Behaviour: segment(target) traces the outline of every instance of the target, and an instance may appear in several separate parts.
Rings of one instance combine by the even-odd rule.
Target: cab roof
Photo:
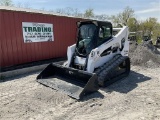
[[[84,24],[95,24],[97,26],[108,26],[112,27],[112,26],[111,22],[107,21],[100,21],[93,20],[89,21],[81,21],[77,22],[78,27],[79,27]]]

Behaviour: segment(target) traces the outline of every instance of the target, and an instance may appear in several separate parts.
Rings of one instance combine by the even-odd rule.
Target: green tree
[[[156,24],[153,30],[152,35],[153,42],[155,43],[155,42],[158,36],[159,38],[160,36],[160,23],[156,23]]]
[[[129,26],[129,30],[132,32],[138,31],[139,25],[139,24],[136,18],[129,18],[128,23],[127,21],[127,26]]]
[[[93,9],[89,8],[90,9],[86,9],[84,13],[84,17],[87,18],[93,18],[94,16],[94,14]]]
[[[146,21],[141,22],[140,26],[140,30],[144,31],[143,32],[143,35],[151,35],[153,31],[157,25],[157,23],[158,23],[156,18],[149,18],[145,20]]]
[[[5,6],[13,6],[12,0],[0,0],[0,5]]]
[[[149,18],[144,21],[140,23],[140,25],[139,30],[142,31],[142,36],[146,36],[144,35],[148,36],[152,36],[151,37],[154,43],[158,35],[159,37],[160,35],[160,23],[158,23],[157,18]]]
[[[120,14],[114,15],[113,14],[110,18],[114,24],[119,24],[120,23],[124,25],[128,25],[127,24],[129,20],[129,19],[134,17],[134,10],[131,8],[127,6],[124,10],[125,11],[118,13]]]

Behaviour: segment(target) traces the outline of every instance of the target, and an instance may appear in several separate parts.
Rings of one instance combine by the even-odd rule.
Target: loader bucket
[[[52,63],[51,62],[37,77],[37,81],[42,84],[44,85],[52,88],[63,92],[72,97],[77,99],[81,99],[84,95],[97,91],[99,89],[98,85],[97,76],[95,73],[90,73],[83,71],[71,68],[68,68],[58,64]]]

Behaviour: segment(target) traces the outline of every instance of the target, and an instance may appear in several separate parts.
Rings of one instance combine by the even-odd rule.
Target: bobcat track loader
[[[38,82],[44,85],[63,92],[72,97],[77,99],[81,99],[85,95],[97,91],[101,87],[105,87],[122,78],[128,75],[130,71],[130,61],[128,57],[129,47],[128,35],[129,33],[127,25],[122,28],[112,28],[112,24],[110,22],[94,21],[87,21],[83,22],[77,22],[78,29],[77,40],[76,44],[69,46],[67,52],[67,57],[68,57],[67,61],[62,64],[52,63],[47,66],[37,77]],[[118,31],[116,35],[112,35],[113,31]]]

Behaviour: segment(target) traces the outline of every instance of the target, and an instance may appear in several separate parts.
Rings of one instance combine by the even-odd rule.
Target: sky
[[[102,14],[111,15],[115,15],[123,11],[126,6],[128,6],[134,10],[135,12],[135,17],[141,20],[145,20],[145,19],[150,17],[154,17],[158,18],[159,23],[160,21],[160,0],[12,0],[15,5],[21,4],[23,5],[27,5],[32,8],[35,9],[36,9],[55,10],[59,8],[65,8],[70,7],[76,9],[77,9],[81,12],[83,12],[87,9],[90,8],[94,9],[94,13],[98,15]]]

